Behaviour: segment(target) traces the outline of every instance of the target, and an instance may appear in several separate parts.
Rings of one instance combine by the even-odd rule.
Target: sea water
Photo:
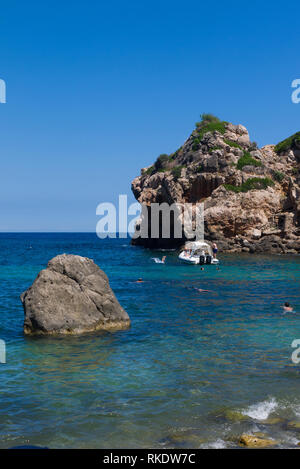
[[[236,447],[239,435],[244,432],[263,432],[276,439],[281,447],[294,447],[300,440],[300,432],[288,425],[290,421],[300,421],[300,364],[292,363],[292,341],[300,338],[300,300],[299,279],[300,257],[219,253],[220,267],[206,265],[203,271],[197,266],[180,264],[176,252],[163,252],[167,257],[165,264],[154,263],[153,257],[161,257],[161,253],[131,246],[129,239],[99,239],[93,234],[0,234],[0,338],[6,342],[6,363],[0,363],[0,448],[6,448],[19,445],[39,445],[51,448],[213,448]],[[38,273],[52,257],[62,253],[72,253],[92,258],[107,274],[116,296],[131,318],[130,330],[111,333],[106,332],[68,337],[25,337],[22,332],[24,313],[19,297],[32,283]],[[288,301],[294,306],[294,314],[283,314],[282,303]],[[277,423],[270,425],[264,421],[276,417]],[[141,276],[145,282],[135,283]]]

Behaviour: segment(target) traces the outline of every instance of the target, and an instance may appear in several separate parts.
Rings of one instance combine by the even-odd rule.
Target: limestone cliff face
[[[161,155],[151,167],[142,169],[141,175],[133,180],[132,189],[136,199],[148,207],[148,224],[150,233],[151,219],[150,221],[151,203],[191,203],[204,202],[205,236],[206,240],[216,240],[221,249],[230,251],[287,252],[300,252],[300,132],[276,146],[270,145],[258,149],[255,143],[251,143],[247,129],[243,126],[220,121],[213,116],[206,115],[180,149],[170,155]],[[155,248],[176,248],[185,241],[184,233],[181,239],[169,238],[148,239],[136,238],[132,243]],[[141,224],[145,223],[145,216],[140,220]]]

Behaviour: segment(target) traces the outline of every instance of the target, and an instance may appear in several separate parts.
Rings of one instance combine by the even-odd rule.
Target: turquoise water
[[[300,419],[300,366],[291,362],[292,340],[300,338],[300,312],[299,277],[300,257],[236,255],[220,254],[220,271],[214,266],[207,266],[203,272],[199,266],[179,265],[176,253],[167,253],[167,265],[155,264],[151,258],[161,254],[130,246],[129,240],[98,240],[94,234],[0,234],[0,339],[7,341],[7,364],[0,364],[1,395],[0,402],[0,448],[26,444],[47,446],[53,448],[108,448],[237,447],[236,438],[243,432],[262,431],[275,438],[281,447],[293,447],[300,439],[300,432],[289,429],[287,421]],[[118,299],[131,317],[132,327],[127,331],[60,338],[30,338],[22,336],[23,311],[19,296],[33,281],[38,273],[53,256],[65,252],[91,257],[107,274]],[[282,314],[281,304],[289,300],[299,314]],[[263,421],[268,417],[280,417],[279,423],[267,426]],[[228,417],[228,410],[240,412],[244,418],[233,419]],[[212,290],[201,294],[193,287]],[[143,277],[144,283],[134,283],[138,277]]]

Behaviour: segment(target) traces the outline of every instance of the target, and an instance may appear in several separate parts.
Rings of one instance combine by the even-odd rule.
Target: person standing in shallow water
[[[215,259],[218,251],[218,248],[216,243],[213,243],[212,246],[213,254],[213,256]]]

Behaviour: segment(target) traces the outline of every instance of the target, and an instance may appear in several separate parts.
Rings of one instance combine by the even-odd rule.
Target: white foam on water
[[[292,446],[298,446],[299,440],[299,439],[293,436],[284,435],[283,438],[284,442]]]
[[[278,407],[278,404],[274,398],[271,398],[271,399],[252,405],[247,409],[242,412],[243,414],[248,416],[256,420],[263,420],[267,419],[270,414]]]
[[[295,415],[295,416],[299,418],[300,416],[300,405],[296,404],[294,404],[293,406],[292,404],[292,409]]]
[[[201,445],[200,444],[200,448],[204,448],[219,449],[225,449],[226,447],[226,442],[221,439],[217,439],[216,441],[209,443]]]

